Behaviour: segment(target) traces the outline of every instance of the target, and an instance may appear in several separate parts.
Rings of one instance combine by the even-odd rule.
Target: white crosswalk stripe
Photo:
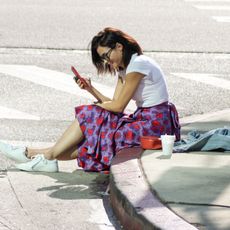
[[[224,89],[230,90],[230,81],[220,78],[220,75],[213,74],[195,73],[171,73],[172,75],[183,78],[190,80],[196,81],[199,82],[216,87],[218,87]]]
[[[1,106],[0,107],[0,119],[19,119],[36,120],[40,120],[40,117],[36,116],[14,109]]]
[[[9,75],[25,80],[41,85],[45,86],[65,92],[70,93],[76,95],[81,95],[82,97],[89,98],[93,98],[91,95],[85,92],[85,93],[74,83],[73,76],[67,74],[52,70],[46,69],[39,67],[31,65],[12,65],[0,64],[0,73],[8,74]],[[98,83],[94,83],[95,87],[100,89],[103,93],[107,95],[111,95],[113,92],[112,88],[106,86]]]
[[[230,10],[230,6],[220,5],[194,5],[194,7],[198,8],[196,9],[207,10],[225,10],[223,11],[227,10]]]
[[[219,23],[230,23],[230,0],[184,0],[184,1],[189,3],[194,7],[199,10],[211,11],[210,12],[210,17],[214,20]],[[214,12],[218,12],[218,14],[220,13],[223,15],[214,15],[213,16]]]
[[[32,141],[24,140],[26,141],[12,140],[0,139],[0,141],[16,146],[30,146],[32,148],[47,148],[52,146],[56,143],[54,142],[43,142],[35,141],[37,142]]]
[[[212,16],[212,18],[218,22],[225,22],[230,23],[230,16]]]
[[[84,99],[95,100],[95,98],[87,92],[85,92],[78,87],[75,83],[72,76],[67,74],[52,70],[46,69],[39,67],[31,65],[12,65],[0,64],[0,72],[20,79],[32,82],[36,84],[44,86],[72,94],[77,95]],[[2,106],[2,110],[0,113],[0,118],[9,118],[13,119],[19,117],[16,119],[24,119],[39,120],[40,118],[35,116],[24,113],[19,111],[13,110],[9,108],[3,108]],[[114,88],[99,83],[93,82],[93,85],[101,92],[108,97],[112,98],[114,90]],[[127,112],[131,112],[135,110],[135,105],[132,100],[127,107]]]
[[[223,3],[226,2],[230,2],[230,0],[183,0],[186,2],[210,2],[208,3],[212,2],[216,2],[221,3],[219,2]]]
[[[21,65],[0,65],[0,73],[2,73],[28,81],[32,82],[36,84],[46,86],[58,90],[66,92],[83,97],[88,98],[93,98],[87,93],[83,94],[81,89],[80,89],[75,85],[71,76],[67,74],[56,71],[46,69],[35,66]],[[220,75],[200,73],[171,73],[171,75],[190,80],[199,82],[221,88],[225,89],[230,90],[230,81],[220,78]],[[41,120],[39,116],[37,116],[11,108],[7,108],[4,104],[4,106],[0,105],[0,119],[13,119],[36,120]],[[113,91],[112,87],[108,87],[101,84],[95,83],[95,86],[102,92],[109,96],[112,96]],[[132,101],[127,108],[127,112],[133,112],[135,108],[134,102]],[[183,106],[177,105],[178,109],[183,110]]]

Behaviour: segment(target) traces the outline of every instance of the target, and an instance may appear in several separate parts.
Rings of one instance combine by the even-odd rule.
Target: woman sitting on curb
[[[96,66],[99,74],[106,73],[110,73],[117,77],[117,83],[114,94],[112,99],[108,98],[95,89],[89,80],[85,78],[87,85],[78,80],[77,83],[80,87],[95,96],[98,101],[98,104],[77,106],[75,109],[75,114],[76,118],[53,147],[42,149],[33,149],[26,147],[16,147],[0,142],[0,152],[19,163],[16,168],[26,171],[58,172],[58,165],[57,160],[68,160],[77,159],[78,165],[86,171],[108,171],[112,160],[116,152],[124,148],[140,146],[140,136],[159,136],[163,134],[175,134],[176,140],[180,140],[180,128],[178,120],[178,115],[175,106],[168,102],[168,93],[164,76],[160,68],[155,61],[144,55],[138,43],[132,37],[118,29],[110,28],[106,28],[94,36],[91,42],[92,63]],[[131,99],[135,100],[137,107],[136,111],[130,115],[122,113]]]

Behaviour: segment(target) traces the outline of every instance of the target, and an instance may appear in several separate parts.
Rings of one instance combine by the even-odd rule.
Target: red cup
[[[140,139],[141,143],[141,147],[144,149],[153,149],[157,150],[158,149],[162,149],[161,139],[159,137],[155,136],[141,136]]]

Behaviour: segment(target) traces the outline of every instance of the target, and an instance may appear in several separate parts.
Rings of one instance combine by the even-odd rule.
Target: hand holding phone
[[[89,86],[85,79],[81,77],[77,70],[72,66],[71,69],[75,76],[75,78],[74,76],[75,81],[80,80],[84,87],[88,87]]]

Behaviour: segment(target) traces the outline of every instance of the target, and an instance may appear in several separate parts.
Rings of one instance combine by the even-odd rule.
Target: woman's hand
[[[90,78],[83,78],[76,80],[76,78],[74,78],[75,81],[80,88],[86,90],[96,98],[98,102],[106,101],[111,100],[111,99],[107,97],[102,94],[95,88],[93,86],[91,83],[91,82]]]
[[[77,81],[75,80],[78,86],[82,89],[86,90],[90,92],[92,89],[91,81],[90,78],[86,79],[88,78],[84,78],[84,79],[86,83],[87,84],[83,83],[79,78]]]

